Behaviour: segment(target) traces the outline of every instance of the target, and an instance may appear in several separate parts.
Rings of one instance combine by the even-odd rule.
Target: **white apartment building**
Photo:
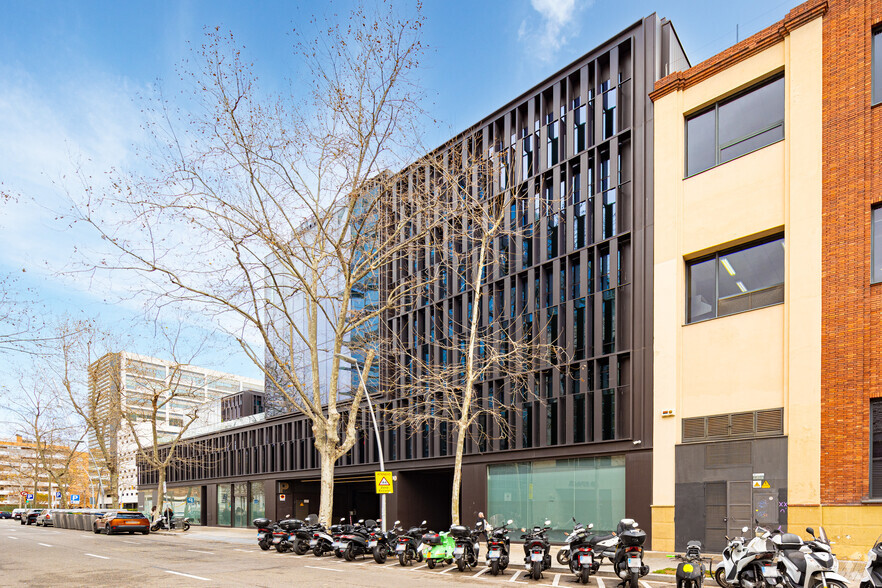
[[[217,399],[246,390],[264,391],[263,381],[186,364],[176,363],[124,351],[107,354],[94,362],[89,369],[90,394],[97,395],[100,415],[110,424],[107,431],[111,453],[116,455],[119,471],[119,499],[122,504],[136,506],[138,501],[138,476],[136,458],[138,448],[133,429],[144,448],[151,446],[151,427],[146,424],[154,418],[153,398],[158,399],[160,405],[155,414],[158,432],[163,436],[173,436],[202,413]],[[100,459],[95,438],[90,441],[96,459]]]

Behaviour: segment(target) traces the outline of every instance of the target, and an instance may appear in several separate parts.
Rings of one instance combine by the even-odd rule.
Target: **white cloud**
[[[564,47],[570,38],[578,33],[579,25],[576,15],[579,10],[589,7],[593,4],[593,0],[587,0],[580,2],[576,0],[531,0],[532,9],[539,14],[539,23],[531,23],[529,18],[522,21],[518,33],[519,40],[527,42],[530,54],[535,56],[544,61],[550,61],[560,49]]]

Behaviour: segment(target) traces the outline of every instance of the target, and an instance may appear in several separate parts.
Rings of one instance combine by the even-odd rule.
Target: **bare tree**
[[[282,410],[297,410],[309,417],[321,467],[320,520],[331,522],[335,462],[354,446],[363,388],[353,389],[340,378],[339,353],[355,354],[370,374],[376,345],[371,330],[384,313],[408,294],[408,283],[397,284],[386,297],[374,297],[381,272],[398,251],[409,248],[428,225],[417,222],[425,203],[415,199],[408,215],[388,215],[385,196],[396,187],[385,168],[400,169],[413,141],[418,92],[412,76],[422,50],[418,37],[423,18],[403,19],[389,6],[375,16],[357,8],[345,24],[331,23],[317,31],[316,39],[298,44],[298,58],[308,68],[290,98],[264,98],[249,65],[231,39],[211,32],[199,60],[202,69],[191,76],[196,106],[181,120],[173,104],[159,102],[152,128],[158,146],[146,160],[153,170],[145,176],[115,174],[113,190],[102,193],[87,180],[78,207],[79,218],[96,228],[114,253],[92,267],[138,273],[159,304],[176,304],[215,318],[263,372],[270,392],[286,400]],[[302,96],[302,87],[311,88],[308,100]]]

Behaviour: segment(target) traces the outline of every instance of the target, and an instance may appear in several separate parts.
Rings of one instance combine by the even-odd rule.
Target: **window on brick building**
[[[872,44],[872,104],[877,104],[882,102],[882,27],[878,27],[873,31]]]
[[[785,81],[783,76],[778,76],[733,97],[725,99],[686,119],[686,176],[691,176],[776,142],[784,138],[784,115]]]
[[[875,283],[882,282],[882,204],[872,207],[872,250],[871,254],[872,272],[871,280]]]
[[[770,238],[689,262],[687,266],[687,322],[691,323],[782,303],[784,299],[784,236]]]
[[[871,436],[870,493],[871,498],[882,498],[882,398],[870,399]]]

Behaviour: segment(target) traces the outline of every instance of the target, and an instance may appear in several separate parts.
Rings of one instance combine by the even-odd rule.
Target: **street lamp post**
[[[383,444],[381,440],[377,423],[369,392],[367,388],[365,374],[359,372],[357,360],[350,356],[343,355],[338,353],[334,355],[339,359],[353,365],[353,369],[359,374],[359,384],[363,389],[373,424],[374,431],[377,443],[379,459],[380,470],[385,471]],[[381,510],[380,514],[381,520],[381,528],[384,533],[387,531],[386,502],[386,494],[380,494],[381,506]],[[373,350],[369,350],[369,358],[373,358]]]

